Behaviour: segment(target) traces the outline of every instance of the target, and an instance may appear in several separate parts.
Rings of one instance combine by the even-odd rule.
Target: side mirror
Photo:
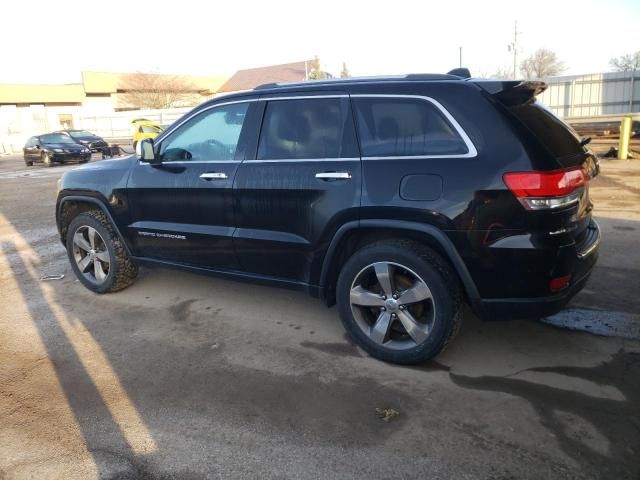
[[[153,139],[147,138],[138,142],[136,146],[136,154],[140,161],[151,163],[154,163],[156,160],[154,149],[154,144]]]

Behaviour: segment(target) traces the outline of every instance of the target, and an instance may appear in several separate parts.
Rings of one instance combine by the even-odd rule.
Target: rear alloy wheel
[[[427,361],[441,352],[458,330],[462,316],[462,296],[456,275],[441,257],[428,247],[406,240],[390,240],[371,244],[358,251],[346,262],[339,275],[336,292],[338,307],[343,325],[355,342],[373,356],[382,360],[402,364],[415,364]]]
[[[376,262],[364,268],[356,277],[351,285],[350,294],[351,311],[356,322],[362,331],[370,340],[383,347],[396,350],[402,350],[412,348],[423,343],[432,331],[435,320],[435,309],[434,300],[429,288],[423,279],[409,268],[394,262]]]

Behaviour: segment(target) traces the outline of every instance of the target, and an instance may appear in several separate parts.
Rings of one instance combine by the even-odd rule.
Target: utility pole
[[[462,46],[460,46],[459,49],[459,67],[462,68]]]
[[[515,20],[514,25],[514,35],[513,42],[508,45],[508,50],[513,53],[513,75],[514,79],[517,78],[517,53],[518,49],[517,45],[518,33],[517,24],[517,20]]]

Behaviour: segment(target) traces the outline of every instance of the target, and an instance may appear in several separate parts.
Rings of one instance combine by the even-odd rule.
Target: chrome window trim
[[[262,94],[266,95],[259,99],[265,101],[294,100],[316,99],[339,98],[348,98],[350,94],[334,94],[312,95],[286,96],[281,96],[271,97],[265,96],[269,94]]]
[[[339,161],[360,161],[360,157],[337,157],[335,158],[317,158],[283,159],[266,159],[262,160],[260,159],[244,160],[243,164],[244,163],[274,163],[297,162],[309,162],[320,161],[324,162]]]
[[[473,158],[477,156],[477,150],[475,146],[464,130],[449,111],[439,102],[431,97],[419,95],[393,94],[354,94],[350,97],[357,98],[403,98],[418,99],[432,104],[441,112],[454,128],[460,136],[467,147],[468,152],[464,154],[440,154],[418,155],[400,155],[378,156],[361,156],[362,160],[377,160],[400,159],[423,159],[446,158]]]

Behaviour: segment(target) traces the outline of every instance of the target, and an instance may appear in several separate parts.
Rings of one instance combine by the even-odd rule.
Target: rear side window
[[[453,126],[436,106],[427,100],[412,98],[374,97],[355,97],[353,101],[355,108],[362,155],[366,157],[448,155],[465,154],[469,152],[468,147]]]
[[[512,113],[517,117],[519,121],[527,127],[533,134],[561,164],[563,167],[567,167],[577,165],[574,159],[583,157],[584,153],[584,149],[580,146],[580,138],[576,132],[568,125],[541,104],[536,101],[531,103],[519,105],[511,108]]]
[[[345,158],[358,157],[354,128],[350,112],[348,98],[318,98],[316,99],[284,100],[274,100],[267,103],[261,130],[257,159],[263,160],[274,159],[300,159]]]

